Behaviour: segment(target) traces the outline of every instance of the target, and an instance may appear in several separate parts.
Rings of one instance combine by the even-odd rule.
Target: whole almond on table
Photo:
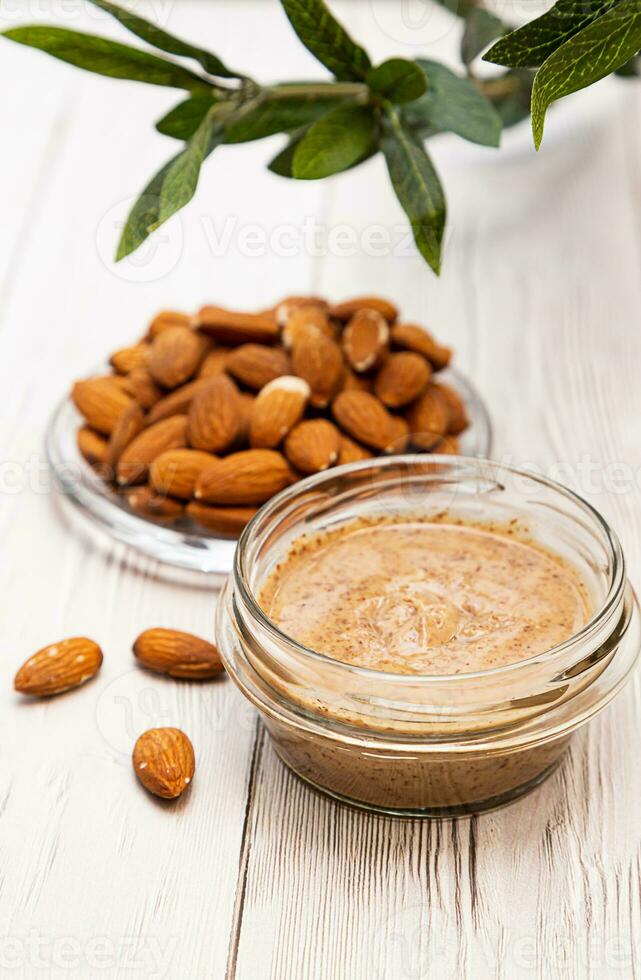
[[[228,449],[234,442],[238,434],[241,423],[238,389],[232,379],[224,374],[211,378],[194,396],[188,409],[187,440],[193,448],[217,453]]]
[[[377,375],[374,387],[374,391],[378,398],[389,408],[400,408],[410,403],[420,395],[429,382],[432,372],[429,362],[420,354],[408,350],[391,354]]]
[[[111,469],[112,479],[119,459],[124,450],[143,429],[145,424],[143,411],[138,403],[134,402],[122,414],[118,420],[109,438],[106,462]]]
[[[388,350],[389,330],[387,322],[383,316],[375,310],[363,309],[357,311],[350,319],[342,335],[342,345],[344,353],[350,365],[356,372],[363,373],[375,368],[383,361]]]
[[[393,427],[389,413],[383,404],[373,394],[357,391],[344,391],[339,393],[332,403],[332,411],[335,419],[339,426],[357,441],[375,449],[382,451],[388,446],[393,435]]]
[[[159,493],[185,500],[190,500],[193,496],[194,489],[199,475],[212,463],[212,454],[194,449],[175,449],[161,453],[151,464],[149,471],[149,483]]]
[[[232,538],[237,538],[245,527],[256,513],[258,508],[247,506],[218,506],[202,503],[198,501],[191,501],[186,508],[186,513],[188,517],[201,526],[223,537]]]
[[[291,373],[289,358],[286,352],[281,348],[251,343],[242,345],[231,351],[226,360],[225,370],[243,384],[253,389],[259,390],[277,377]]]
[[[225,344],[242,344],[246,342],[271,343],[276,343],[279,337],[279,328],[274,315],[267,313],[247,313],[232,311],[216,306],[203,306],[196,316],[195,321],[199,330],[209,336]]]
[[[249,441],[253,448],[275,448],[287,434],[302,418],[311,393],[309,385],[304,379],[295,376],[287,375],[275,379],[263,387],[253,402],[251,409],[249,431]]]
[[[103,656],[100,647],[91,639],[84,637],[72,637],[42,648],[27,660],[16,674],[14,681],[14,689],[20,693],[37,696],[48,696],[55,695],[79,686],[95,676],[102,664]]]
[[[182,517],[185,511],[185,507],[183,502],[159,492],[153,487],[148,484],[130,489],[126,494],[126,499],[129,506],[139,516],[155,523],[162,524],[172,523]]]
[[[393,344],[399,347],[420,353],[429,360],[434,370],[441,370],[447,366],[451,358],[451,349],[437,343],[430,333],[421,327],[413,324],[395,324],[391,329],[390,337]]]
[[[183,415],[169,417],[146,428],[121,452],[117,467],[117,481],[122,486],[145,481],[150,464],[162,453],[170,449],[182,448],[186,446],[187,417]]]
[[[305,420],[299,423],[289,432],[284,444],[284,451],[287,458],[292,465],[302,473],[309,474],[319,472],[328,468],[336,463],[338,459],[340,448],[341,435],[338,429],[327,419],[319,418]]]
[[[164,330],[154,338],[149,348],[147,366],[152,377],[156,382],[167,388],[173,389],[185,383],[194,375],[210,345],[205,337],[189,327],[176,326]]]
[[[364,309],[369,309],[381,314],[385,318],[388,323],[393,323],[398,318],[398,308],[392,303],[384,298],[373,296],[360,296],[337,304],[333,304],[330,308],[330,315],[342,321],[347,321],[358,311]]]
[[[224,668],[216,646],[209,642],[191,633],[165,628],[151,628],[140,634],[134,642],[133,651],[139,662],[148,669],[177,678],[208,679],[223,673]]]
[[[123,379],[111,377],[99,377],[77,382],[73,385],[71,397],[77,409],[84,417],[91,428],[109,436],[120,416],[132,404],[132,400],[119,383]]]
[[[341,349],[337,342],[320,333],[316,335],[307,334],[300,338],[294,345],[291,356],[293,373],[306,381],[311,389],[310,402],[314,407],[325,408],[340,386],[343,375],[343,359]]]
[[[449,416],[448,404],[436,384],[430,384],[425,391],[409,409],[406,417],[409,424],[412,443],[420,449],[429,450],[433,449],[447,432]]]
[[[148,344],[142,342],[135,345],[120,349],[111,355],[109,362],[116,372],[120,374],[126,375],[134,370],[145,367],[149,348]]]
[[[196,499],[208,503],[239,505],[261,504],[295,481],[295,477],[284,457],[276,451],[267,449],[252,449],[235,453],[223,458],[215,460],[200,476],[196,484],[194,495]]]
[[[132,757],[133,768],[141,784],[152,794],[165,799],[173,799],[179,797],[191,783],[195,770],[195,759],[192,743],[184,732],[176,728],[168,727],[151,729],[143,733],[136,741]]]

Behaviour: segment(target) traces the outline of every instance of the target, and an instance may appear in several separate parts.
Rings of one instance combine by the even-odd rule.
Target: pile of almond
[[[289,297],[271,309],[256,313],[243,313],[206,305],[194,316],[168,311],[155,316],[142,340],[111,355],[112,374],[76,382],[71,397],[86,422],[76,434],[80,453],[138,514],[152,521],[168,523],[187,518],[217,535],[236,537],[261,504],[298,479],[334,466],[384,453],[416,451],[457,453],[457,437],[468,425],[467,411],[456,391],[433,377],[449,363],[452,354],[420,326],[399,321],[398,309],[386,299],[367,296],[332,305],[319,297]]]

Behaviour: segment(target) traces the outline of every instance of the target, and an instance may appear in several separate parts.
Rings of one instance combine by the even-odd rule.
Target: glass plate
[[[198,527],[187,518],[182,518],[169,527],[153,523],[138,516],[129,508],[124,498],[115,493],[95,473],[80,454],[76,442],[76,433],[83,420],[70,399],[66,397],[55,410],[46,432],[46,453],[57,485],[76,508],[114,538],[157,560],[177,567],[209,573],[227,574],[231,567],[236,541],[225,539]],[[491,424],[487,410],[478,393],[466,378],[454,369],[450,368],[438,374],[456,389],[466,403],[471,424],[460,438],[461,453],[467,456],[488,456],[491,449]]]

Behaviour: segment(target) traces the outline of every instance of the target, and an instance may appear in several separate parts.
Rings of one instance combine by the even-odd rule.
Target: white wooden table
[[[95,78],[0,41],[2,153],[0,157],[0,376],[3,395],[0,485],[2,632],[0,738],[0,975],[25,977],[328,980],[636,977],[641,971],[641,793],[638,680],[576,743],[566,764],[538,791],[505,810],[467,821],[401,822],[355,813],[311,794],[284,770],[232,683],[178,684],[136,670],[130,648],[136,634],[155,624],[211,634],[216,591],[211,581],[176,581],[165,568],[87,533],[57,501],[44,465],[43,434],[52,407],[68,386],[112,349],[129,342],[159,307],[195,308],[207,300],[252,308],[290,292],[320,291],[336,298],[363,290],[389,294],[455,346],[459,365],[472,375],[488,402],[496,427],[495,454],[564,477],[603,511],[622,535],[633,581],[640,582],[641,534],[641,315],[641,88],[615,85],[580,124],[565,115],[542,153],[458,152],[448,140],[438,150],[451,203],[444,275],[436,281],[402,240],[404,221],[377,162],[329,183],[291,186],[261,169],[280,141],[216,153],[206,168],[196,204],[164,230],[140,261],[116,268],[110,259],[127,202],[173,150],[149,125],[179,99],[167,91]],[[195,1],[155,7],[169,28],[203,42],[263,78],[315,75],[314,62],[295,42],[276,2]],[[11,692],[12,676],[24,657],[47,642],[86,633],[102,643],[106,659],[100,677],[85,689],[44,703],[26,704]],[[135,735],[153,724],[179,724],[197,747],[198,775],[188,796],[171,808],[154,801],[136,785],[129,757]],[[409,5],[365,0],[335,7],[376,56],[436,50],[455,41],[440,20],[409,20]],[[105,16],[54,2],[57,23],[125,37]],[[6,23],[46,20],[40,4],[10,7]],[[376,225],[389,230],[393,247],[373,255],[368,236]],[[316,240],[301,241],[313,221],[320,229]]]

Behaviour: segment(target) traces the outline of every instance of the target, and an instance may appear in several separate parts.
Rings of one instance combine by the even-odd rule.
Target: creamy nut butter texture
[[[354,522],[336,530],[298,540],[264,585],[259,602],[272,620],[296,641],[331,658],[359,667],[399,674],[454,674],[476,672],[525,660],[546,651],[572,636],[587,622],[591,611],[587,591],[576,570],[561,558],[528,541],[518,539],[511,527],[499,530],[446,522]]]

